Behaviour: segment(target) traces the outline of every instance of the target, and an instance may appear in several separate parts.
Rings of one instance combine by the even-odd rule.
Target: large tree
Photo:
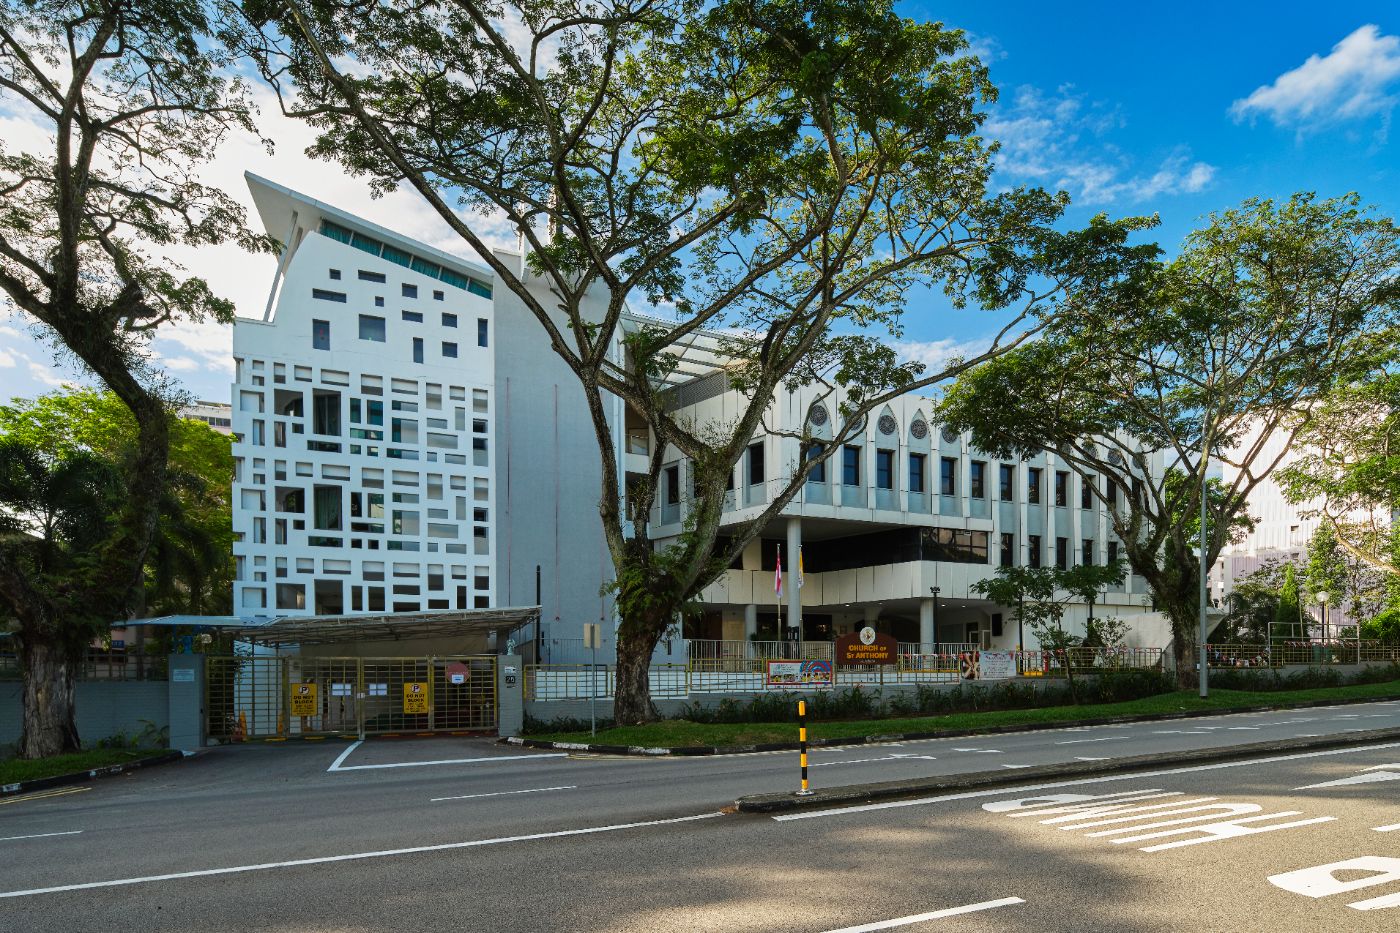
[[[1278,481],[1286,497],[1308,515],[1317,516],[1339,548],[1384,574],[1400,574],[1400,564],[1392,538],[1392,518],[1400,504],[1400,373],[1395,372],[1396,358],[1393,354],[1353,381],[1341,385],[1310,412],[1309,420],[1298,433],[1298,458],[1279,471]]]
[[[804,473],[796,465],[756,520],[719,538],[725,487],[780,387],[814,379],[843,386],[847,401],[844,434],[803,467],[822,461],[874,405],[962,370],[972,359],[932,372],[899,360],[888,342],[900,334],[907,295],[920,284],[940,284],[955,303],[1014,310],[983,360],[1018,342],[1071,281],[1087,292],[1151,248],[1126,246],[1127,233],[1147,223],[1097,220],[1081,232],[1056,232],[1066,198],[1036,190],[994,191],[993,147],[977,134],[995,90],[960,32],[895,16],[891,0],[572,0],[342,4],[317,0],[248,0],[243,7],[265,35],[258,52],[289,113],[308,119],[322,132],[313,151],[368,177],[377,190],[409,185],[524,304],[578,380],[592,418],[601,467],[600,506],[619,614],[616,718],[629,723],[652,717],[647,670],[656,642],[685,607],[800,490]],[[687,346],[721,330],[732,383],[746,401],[727,423],[696,425],[671,406],[664,386],[676,378]],[[658,547],[648,526],[664,463],[678,454],[691,461],[695,486],[685,534],[675,545]],[[622,489],[609,398],[619,396],[654,436],[647,474]],[[499,258],[458,208],[504,217],[524,237],[528,273]],[[656,320],[639,327],[628,322],[628,303],[656,309]]]
[[[99,540],[85,540],[81,572],[52,577],[38,573],[22,540],[12,537],[0,549],[0,600],[16,624],[24,681],[21,756],[36,757],[73,750],[78,741],[74,720],[74,661],[86,643],[92,618],[121,619],[141,603],[147,557],[166,492],[170,398],[164,378],[149,365],[144,342],[155,329],[177,319],[230,319],[233,307],[161,254],[168,245],[211,245],[234,239],[253,249],[271,245],[246,229],[243,211],[228,196],[199,182],[194,172],[233,127],[254,131],[244,87],[220,76],[221,55],[210,36],[219,29],[218,9],[198,0],[0,0],[0,102],[18,131],[0,142],[0,295],[117,397],[135,421],[135,442],[121,468],[122,495],[113,502],[114,517]]]
[[[230,611],[233,573],[231,506],[233,463],[230,437],[213,430],[206,422],[171,414],[169,427],[168,490],[147,561],[141,613],[146,616],[173,613],[225,613]],[[90,455],[117,468],[129,460],[135,450],[138,434],[136,421],[123,403],[111,392],[69,387],[32,399],[15,399],[0,408],[0,436],[42,451],[54,462]]]
[[[1204,489],[1207,518],[1206,561],[1209,566],[1248,520],[1248,497],[1275,469],[1321,397],[1371,367],[1393,339],[1400,314],[1400,237],[1392,221],[1360,207],[1355,195],[1325,201],[1301,193],[1282,203],[1256,199],[1211,218],[1207,226],[1189,236],[1177,257],[1142,276],[1084,301],[1070,327],[1053,324],[1039,340],[970,371],[949,393],[941,411],[953,426],[972,430],[975,444],[1005,456],[1051,450],[1085,478],[1105,507],[1134,573],[1141,575],[1172,626],[1178,670],[1184,682],[1190,680],[1198,617],[1198,542]],[[1226,467],[1224,482],[1207,480],[1221,463]]]

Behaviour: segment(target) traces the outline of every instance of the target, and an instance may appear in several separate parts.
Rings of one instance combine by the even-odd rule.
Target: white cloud
[[[257,137],[246,133],[229,134],[201,173],[202,180],[227,192],[247,208],[250,226],[261,229],[243,174],[245,169],[418,240],[476,262],[481,261],[417,193],[405,188],[382,197],[373,197],[365,180],[351,177],[336,164],[310,159],[304,152],[315,140],[315,131],[302,122],[282,116],[273,91],[259,86],[253,95],[260,111],[258,122],[261,135],[275,141],[275,151],[270,155]],[[233,373],[231,327],[212,323],[183,321],[161,328],[151,345],[153,362],[179,372],[187,389],[201,398],[227,399],[229,376]],[[215,293],[233,301],[240,316],[261,317],[275,269],[276,258],[266,255],[251,255],[232,244],[214,247],[167,249],[164,254],[192,274],[207,279]],[[42,128],[0,109],[0,134],[12,152],[49,147]],[[458,212],[493,247],[516,248],[515,234],[501,216],[485,217]],[[54,375],[53,367],[40,367],[46,378],[33,377],[44,385],[56,385],[78,373]],[[43,345],[14,333],[15,338],[37,350]],[[28,317],[15,312],[10,319],[28,323]],[[16,388],[33,392],[32,380]],[[6,316],[0,304],[0,320]]]
[[[4,350],[0,350],[0,368],[14,368],[18,365],[15,355]]]
[[[1382,35],[1377,25],[1369,24],[1357,29],[1336,44],[1326,56],[1310,55],[1303,64],[1282,74],[1271,83],[1257,88],[1247,97],[1235,101],[1229,110],[1237,121],[1263,115],[1279,126],[1315,129],[1340,122],[1378,115],[1388,117],[1398,101],[1391,87],[1400,77],[1400,37]]]
[[[927,341],[899,341],[892,345],[902,360],[922,362],[926,367],[925,376],[934,375],[956,358],[964,358],[983,352],[990,346],[992,338],[988,336],[961,340],[951,338],[944,338]]]
[[[1138,202],[1161,196],[1198,192],[1211,184],[1217,168],[1193,158],[1185,146],[1175,148],[1162,158],[1154,170],[1144,173],[1106,137],[1127,123],[1119,110],[1086,100],[1067,85],[1048,95],[1033,87],[1021,87],[1010,103],[996,109],[983,128],[986,135],[1001,142],[997,171],[1006,180],[1032,183],[1067,190],[1078,203],[1103,204],[1117,201]]]

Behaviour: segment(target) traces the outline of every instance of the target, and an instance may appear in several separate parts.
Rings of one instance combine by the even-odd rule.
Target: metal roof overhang
[[[396,613],[372,615],[306,616],[284,616],[265,624],[229,629],[236,639],[271,646],[300,645],[318,645],[351,642],[400,640],[418,638],[484,635],[494,630],[508,630],[539,618],[539,607],[522,607],[478,610],[444,610],[416,613]]]

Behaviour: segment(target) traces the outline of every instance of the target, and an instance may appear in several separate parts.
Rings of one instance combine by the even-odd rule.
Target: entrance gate
[[[371,735],[410,732],[493,732],[497,729],[496,658],[492,656],[419,657],[394,658],[228,656],[208,656],[206,672],[207,735],[221,741],[331,734]]]

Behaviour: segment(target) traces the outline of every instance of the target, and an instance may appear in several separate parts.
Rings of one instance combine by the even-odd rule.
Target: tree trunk
[[[23,725],[19,748],[19,758],[34,759],[79,751],[80,743],[75,718],[75,689],[74,666],[68,653],[60,646],[42,639],[23,638],[20,652],[24,671],[23,686]]]
[[[640,637],[622,637],[620,631],[616,646],[616,681],[614,699],[614,720],[619,725],[633,725],[651,721],[659,717],[651,699],[649,677],[650,659],[657,640]]]
[[[1196,602],[1189,605],[1169,605],[1162,608],[1172,623],[1173,635],[1173,654],[1176,667],[1178,686],[1182,689],[1195,689],[1198,685],[1198,645],[1199,607]]]

